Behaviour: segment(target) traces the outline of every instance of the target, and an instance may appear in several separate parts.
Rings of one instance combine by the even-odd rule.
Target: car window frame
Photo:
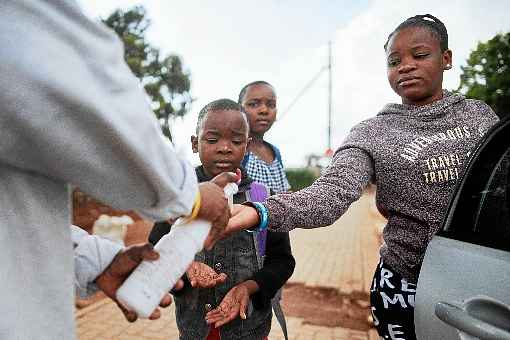
[[[500,249],[478,239],[476,231],[477,224],[483,207],[483,200],[488,196],[485,192],[489,187],[496,172],[501,163],[503,156],[510,151],[510,132],[510,117],[506,117],[497,123],[489,130],[471,153],[467,167],[458,184],[448,206],[442,225],[442,227],[438,233],[439,236],[492,248]],[[473,196],[480,196],[481,191],[485,193],[477,199],[472,199]],[[472,228],[465,228],[466,224],[472,226]]]

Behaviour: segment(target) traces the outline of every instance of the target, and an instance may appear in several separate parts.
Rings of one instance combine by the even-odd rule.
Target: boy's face
[[[270,129],[276,118],[277,109],[276,106],[276,96],[272,87],[264,84],[259,84],[255,85],[249,86],[242,100],[241,104],[247,114],[251,134],[262,135]]]
[[[221,110],[217,111],[209,111],[203,121],[198,136],[192,136],[191,139],[193,152],[198,153],[205,172],[209,176],[215,176],[223,172],[234,172],[239,168],[246,151],[248,140],[248,126],[245,117],[240,111],[234,110]]]
[[[389,42],[386,53],[387,57],[387,74],[389,83],[392,88],[402,99],[402,103],[414,105],[423,105],[428,104],[442,97],[442,90],[443,70],[448,69],[451,62],[451,50],[441,52],[440,43],[437,37],[430,32],[427,28],[419,27],[409,27],[403,29],[392,36]]]

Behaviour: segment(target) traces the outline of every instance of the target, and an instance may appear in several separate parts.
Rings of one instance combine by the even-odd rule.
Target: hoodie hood
[[[422,119],[423,120],[433,120],[444,116],[447,112],[448,107],[465,99],[463,95],[445,90],[443,90],[443,96],[441,99],[429,104],[421,106],[417,106],[413,105],[392,103],[385,105],[383,109],[377,115],[384,115],[393,114],[410,116]]]

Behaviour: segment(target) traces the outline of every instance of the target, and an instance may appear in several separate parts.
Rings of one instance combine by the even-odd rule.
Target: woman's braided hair
[[[429,14],[422,15],[418,15],[411,17],[407,19],[403,22],[389,35],[385,44],[384,43],[384,48],[386,51],[389,41],[393,35],[405,28],[410,27],[423,27],[428,29],[431,33],[437,37],[440,43],[441,52],[447,51],[448,47],[448,35],[447,30],[444,24],[437,18]]]

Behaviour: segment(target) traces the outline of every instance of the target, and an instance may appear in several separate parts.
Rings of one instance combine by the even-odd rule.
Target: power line
[[[326,153],[331,153],[332,117],[332,44],[331,39],[328,43],[328,64],[322,67],[316,75],[311,79],[291,102],[285,110],[279,117],[279,122],[283,119],[297,102],[309,89],[317,80],[322,74],[326,70],[328,70],[328,119],[327,142],[327,146]]]
[[[329,68],[329,65],[321,68],[317,74],[310,80],[298,94],[287,107],[279,117],[278,121],[281,121],[290,110],[297,102],[306,92],[315,82],[320,76],[323,72]]]

